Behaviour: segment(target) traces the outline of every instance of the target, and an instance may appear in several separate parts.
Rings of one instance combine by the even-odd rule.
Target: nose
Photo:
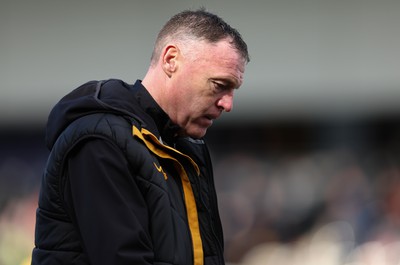
[[[226,112],[230,112],[232,110],[233,104],[233,91],[232,93],[228,93],[222,96],[217,102],[217,106],[221,109]]]

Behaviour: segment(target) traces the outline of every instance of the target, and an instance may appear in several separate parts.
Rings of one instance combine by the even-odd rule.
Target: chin
[[[207,131],[207,128],[195,128],[194,130],[190,130],[186,131],[186,134],[191,137],[195,139],[198,139],[204,137]]]

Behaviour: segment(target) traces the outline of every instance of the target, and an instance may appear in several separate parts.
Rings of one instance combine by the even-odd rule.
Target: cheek
[[[202,82],[200,85],[196,82],[190,83],[182,83],[182,86],[180,86],[180,90],[175,92],[175,101],[178,111],[180,111],[182,116],[183,115],[189,118],[196,118],[205,114],[209,112],[213,107],[216,103],[216,99],[211,89]]]
[[[190,106],[188,106],[190,113],[196,118],[200,117],[206,114],[215,113],[215,110],[213,110],[213,106],[215,105],[213,99],[209,98],[210,97],[204,98],[206,97],[200,98],[201,97],[197,98],[193,98]]]

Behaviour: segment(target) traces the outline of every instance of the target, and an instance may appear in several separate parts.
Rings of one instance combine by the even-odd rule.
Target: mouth
[[[203,120],[205,123],[206,127],[210,127],[213,124],[214,120],[218,118],[219,117],[217,117],[213,115],[205,115],[203,116]]]
[[[203,116],[206,123],[207,128],[208,127],[212,125],[214,121],[215,120],[219,118],[219,115],[207,114],[209,115],[205,115]]]
[[[205,115],[205,118],[212,121],[216,118],[210,115]]]
[[[213,121],[214,120],[218,119],[220,115],[221,114],[207,114],[204,116],[208,119]]]

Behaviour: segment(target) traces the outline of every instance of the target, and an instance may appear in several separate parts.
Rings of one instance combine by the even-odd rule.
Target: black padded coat
[[[175,137],[178,128],[169,119],[138,80],[133,86],[118,80],[111,79],[104,81],[91,81],[74,90],[58,102],[50,114],[46,134],[47,147],[51,150],[43,176],[36,218],[35,245],[32,255],[32,265],[82,264],[129,265],[149,264],[206,265],[223,264],[223,236],[218,210],[211,163],[205,140]]]

